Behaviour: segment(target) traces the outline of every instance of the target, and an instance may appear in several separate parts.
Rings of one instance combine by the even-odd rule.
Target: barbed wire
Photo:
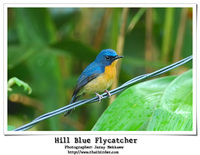
[[[14,131],[24,131],[29,129],[36,125],[38,123],[44,120],[57,115],[63,113],[67,111],[75,108],[84,104],[97,102],[99,99],[97,96],[90,99],[85,99],[77,101],[71,104],[69,104],[65,106],[55,110],[42,115],[38,117],[31,122],[24,125],[13,130]],[[169,71],[186,63],[192,60],[193,58],[192,54],[191,56],[190,56],[172,64],[158,70],[151,73],[144,74],[136,77],[126,82],[120,86],[110,91],[109,91],[111,96],[115,94],[120,92],[129,86],[135,83],[145,79],[154,77],[162,74]],[[101,94],[103,98],[101,99],[104,99],[108,97],[108,94],[106,93],[102,93],[104,94]]]

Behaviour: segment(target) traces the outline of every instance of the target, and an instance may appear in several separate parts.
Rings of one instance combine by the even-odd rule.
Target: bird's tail
[[[73,95],[73,96],[69,104],[71,104],[76,101],[79,97],[80,96],[76,97],[76,96],[78,92],[74,94]],[[65,116],[69,115],[73,109],[66,111],[64,115]]]
[[[76,100],[81,96],[85,94],[83,92],[82,94],[77,96],[77,95],[79,92],[79,90],[75,92],[74,93],[71,100],[69,104],[73,104],[72,103],[76,102]],[[66,111],[64,115],[65,116],[69,115],[72,111],[73,109]]]

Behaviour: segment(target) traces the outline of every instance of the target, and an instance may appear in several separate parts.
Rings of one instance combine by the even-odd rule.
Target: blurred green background
[[[30,95],[20,87],[15,85],[11,88],[14,90],[8,93],[8,124],[17,127],[29,122],[38,116],[66,105],[70,102],[78,77],[87,65],[93,61],[99,52],[103,49],[112,48],[120,55],[125,55],[124,59],[120,61],[118,68],[120,71],[113,88],[138,75],[153,71],[193,54],[192,53],[192,8],[8,8],[8,79],[15,77],[29,84],[32,89],[32,93]],[[67,117],[60,115],[41,122],[30,130],[56,131],[69,130],[91,130],[94,125],[109,104],[109,99],[105,99],[99,104],[95,103],[82,106],[77,108]],[[192,67],[192,62],[190,62],[163,75],[179,75]],[[85,95],[84,98],[89,98],[95,95]]]

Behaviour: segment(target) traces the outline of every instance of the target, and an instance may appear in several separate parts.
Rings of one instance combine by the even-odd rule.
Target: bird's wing
[[[78,97],[77,95],[82,87],[88,83],[89,82],[96,78],[102,73],[104,72],[104,67],[94,62],[87,66],[87,67],[82,73],[79,77],[78,80],[76,87],[72,96],[72,98],[69,104],[70,104],[76,101],[76,99],[80,97],[80,94]],[[66,116],[72,111],[72,109],[68,111],[63,115]]]
[[[75,90],[73,95],[77,93],[81,88],[89,82],[96,78],[102,73],[104,72],[104,68],[101,66],[93,62],[94,63],[92,63],[83,71],[78,80]]]

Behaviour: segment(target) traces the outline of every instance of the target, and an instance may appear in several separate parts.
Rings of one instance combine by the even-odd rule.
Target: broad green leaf
[[[159,130],[157,131],[163,130],[167,131],[170,130],[181,131],[179,130],[189,131],[193,129],[191,129],[192,121],[192,81],[192,71],[189,71],[176,78],[176,76],[172,76],[161,78],[156,79],[144,82],[137,84],[127,89],[120,95],[117,98],[106,110],[99,119],[95,125],[92,130],[97,131],[128,131]],[[182,92],[184,88],[184,93]],[[180,100],[177,102],[178,98]]]
[[[193,122],[192,111],[193,107],[192,100],[193,95],[192,90],[192,70],[189,71],[176,78],[167,88],[161,99],[161,101],[158,107],[155,111],[149,124],[147,130],[168,131],[170,130],[175,131],[192,131]]]
[[[172,76],[170,77],[160,78],[155,80],[147,81],[133,86],[127,89],[121,94],[116,99],[106,110],[100,118],[94,127],[93,130],[132,130],[140,130],[140,128],[144,128],[149,121],[156,107],[159,103],[162,96],[166,88],[175,77],[176,76]]]

